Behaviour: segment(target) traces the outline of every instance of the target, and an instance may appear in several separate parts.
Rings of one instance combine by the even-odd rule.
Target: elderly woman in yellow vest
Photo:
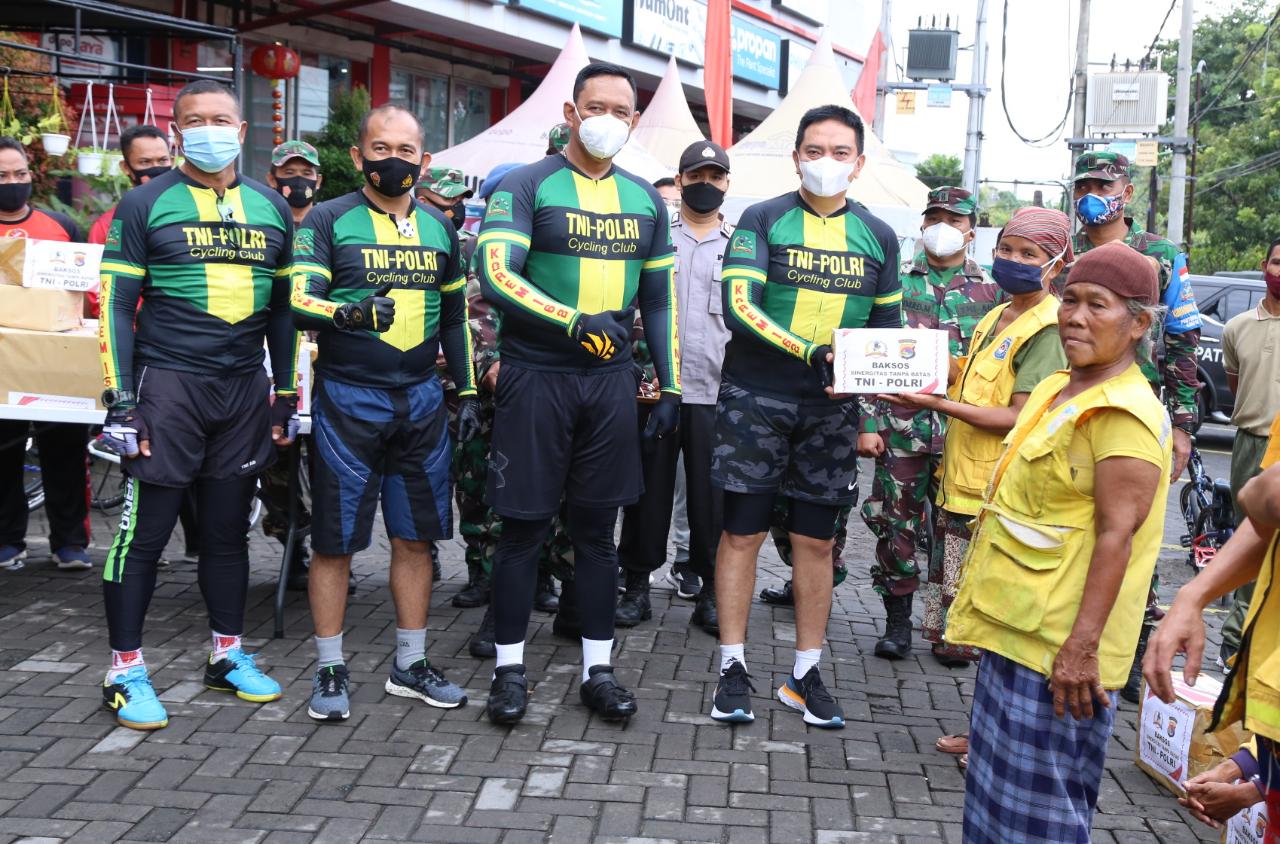
[[[946,640],[982,649],[971,714],[963,835],[966,844],[1017,842],[1087,842],[1114,718],[1115,690],[1125,685],[1162,536],[1171,461],[1170,419],[1136,364],[1159,316],[1156,269],[1151,261],[1122,243],[1095,248],[1075,262],[1063,292],[1057,325],[1070,368],[1046,378],[1030,393],[1006,442],[977,521],[957,598],[949,615]]]
[[[934,657],[951,668],[967,665],[978,657],[976,651],[943,642],[947,609],[954,599],[970,535],[969,524],[978,511],[996,462],[1003,449],[1001,441],[1013,426],[1019,410],[1036,383],[1067,365],[1057,334],[1057,300],[1050,292],[1050,284],[1070,261],[1070,219],[1053,209],[1025,208],[1018,211],[1002,231],[995,250],[992,274],[1010,301],[991,310],[974,329],[968,357],[963,360],[947,399],[921,393],[882,397],[899,406],[934,409],[949,416],[944,445],[932,553],[925,592],[922,636],[932,643]],[[945,736],[937,746],[945,752],[962,753],[967,749],[963,737]]]
[[[1241,649],[1235,658],[1209,729],[1214,731],[1221,725],[1240,722],[1257,737],[1259,778],[1265,792],[1269,824],[1264,841],[1268,844],[1280,843],[1280,417],[1275,418],[1262,462],[1265,472],[1246,483],[1236,498],[1246,517],[1228,543],[1216,554],[1212,566],[1181,588],[1170,609],[1149,642],[1144,661],[1144,674],[1152,692],[1168,703],[1174,699],[1170,676],[1172,660],[1177,653],[1186,653],[1184,678],[1193,685],[1201,667],[1205,644],[1203,611],[1211,602],[1256,579],[1255,598],[1245,623]]]

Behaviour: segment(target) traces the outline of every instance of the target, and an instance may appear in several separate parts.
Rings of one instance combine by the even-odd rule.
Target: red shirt
[[[115,213],[115,205],[106,211],[91,224],[88,237],[88,243],[105,245],[107,234]],[[86,310],[90,318],[99,318],[99,299],[97,290],[85,292]]]
[[[65,215],[57,212],[39,210],[28,206],[28,213],[22,220],[14,222],[0,221],[0,237],[26,237],[36,239],[66,242],[79,242],[79,234],[73,221]]]

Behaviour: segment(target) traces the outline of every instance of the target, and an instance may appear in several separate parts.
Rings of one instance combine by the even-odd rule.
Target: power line
[[[1009,0],[1004,0],[1001,40],[1001,64],[1000,87],[1002,112],[1010,129],[1024,144],[1035,147],[1049,147],[1058,140],[1070,116],[1074,97],[1074,92],[1069,80],[1069,94],[1063,116],[1056,126],[1043,136],[1032,140],[1021,133],[1015,125],[1008,109],[1006,87],[1007,65],[1007,41]]]
[[[1163,18],[1159,28],[1156,34],[1153,38],[1143,58],[1139,63],[1140,66],[1146,65],[1147,61],[1150,59],[1155,47],[1159,40],[1174,8],[1177,4],[1179,0],[1172,0]],[[1191,0],[1183,0],[1186,2],[1191,2]]]
[[[1192,118],[1191,122],[1196,123],[1212,108],[1244,70],[1246,66],[1269,36],[1271,31],[1280,19],[1280,7],[1279,5],[1263,32],[1253,43],[1245,54],[1235,65],[1217,91],[1204,106],[1202,106]]]

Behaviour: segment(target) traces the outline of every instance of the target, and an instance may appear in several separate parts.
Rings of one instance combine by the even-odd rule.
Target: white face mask
[[[579,138],[589,154],[598,159],[607,160],[615,156],[628,141],[630,130],[630,124],[614,116],[605,114],[584,118],[574,108],[580,120]]]
[[[836,196],[846,191],[853,173],[855,162],[851,160],[842,162],[828,156],[817,159],[800,161],[799,168],[803,187],[815,196],[826,197]]]
[[[965,234],[947,223],[939,222],[923,230],[922,235],[922,241],[925,249],[929,254],[939,258],[948,258],[965,248],[966,243]]]

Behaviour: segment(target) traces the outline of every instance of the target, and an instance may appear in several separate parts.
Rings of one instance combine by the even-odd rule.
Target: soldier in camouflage
[[[875,588],[885,602],[887,620],[885,635],[876,643],[875,654],[883,658],[900,659],[911,653],[911,600],[920,583],[917,550],[923,537],[933,535],[924,524],[925,504],[934,499],[943,441],[943,424],[939,414],[881,404],[880,432],[886,448],[876,459],[870,496],[862,508],[862,518],[878,541],[870,574]],[[966,354],[970,338],[980,319],[1001,300],[1001,289],[967,253],[977,216],[977,201],[970,191],[946,185],[930,192],[923,214],[922,235],[913,258],[902,265],[900,276],[903,293],[904,320],[908,328],[947,330],[952,358]]]
[[[1201,321],[1189,280],[1185,257],[1174,243],[1144,230],[1123,212],[1134,194],[1129,160],[1124,155],[1108,151],[1087,151],[1076,159],[1073,196],[1077,216],[1084,225],[1072,244],[1076,256],[1109,242],[1121,241],[1158,262],[1161,302],[1168,310],[1162,327],[1165,358],[1162,371],[1151,356],[1138,362],[1155,391],[1163,389],[1174,430],[1172,481],[1181,476],[1190,457],[1191,437],[1197,426],[1200,384],[1196,370]],[[1159,583],[1157,574],[1153,577],[1145,619],[1128,683],[1120,693],[1127,701],[1138,702],[1141,685],[1141,663],[1150,631],[1159,616],[1157,601]],[[1067,274],[1060,276],[1060,285],[1065,285]]]
[[[415,191],[420,201],[429,202],[451,217],[457,227],[462,261],[468,268],[468,311],[481,404],[481,428],[472,440],[460,444],[455,435],[452,468],[455,481],[455,499],[459,513],[459,531],[464,541],[469,583],[452,598],[454,607],[471,608],[489,604],[492,565],[501,531],[501,520],[490,508],[485,498],[489,451],[494,415],[494,395],[501,362],[497,340],[500,314],[482,297],[472,263],[476,238],[462,227],[466,209],[456,210],[471,193],[460,170],[449,168],[429,168]],[[541,565],[536,604],[542,611],[553,612],[559,604],[551,573],[554,567],[562,580],[572,578],[572,553],[564,551],[568,543],[563,531],[557,528],[548,540]],[[494,656],[491,611],[487,611],[480,628],[468,645],[472,655],[483,658]],[[456,427],[457,392],[441,359],[438,374],[445,392],[445,400],[450,416],[451,432]],[[487,199],[501,180],[501,176],[520,165],[495,166],[481,190],[480,199]]]

